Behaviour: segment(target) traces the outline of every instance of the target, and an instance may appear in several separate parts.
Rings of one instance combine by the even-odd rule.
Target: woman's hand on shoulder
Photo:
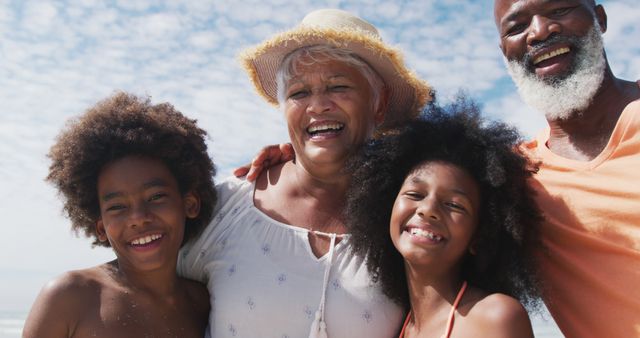
[[[476,303],[472,311],[473,315],[474,326],[478,327],[477,334],[478,337],[506,338],[534,338],[531,322],[525,308],[514,298],[503,294],[495,293],[487,296]]]
[[[86,310],[86,306],[90,301],[90,296],[87,291],[87,287],[90,287],[90,283],[82,271],[70,271],[48,282],[42,289],[35,301],[25,322],[22,338],[41,337],[67,337],[72,335],[75,325],[82,313]]]
[[[267,146],[261,149],[251,162],[251,163],[235,169],[233,173],[235,177],[241,177],[246,175],[246,179],[251,182],[255,180],[260,174],[264,170],[281,163],[291,160],[295,158],[295,153],[291,144],[289,143],[282,143],[280,144]]]

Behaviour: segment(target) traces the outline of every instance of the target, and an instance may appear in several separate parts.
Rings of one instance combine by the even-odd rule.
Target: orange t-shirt
[[[539,253],[541,277],[545,284],[544,296],[546,304],[562,332],[568,337],[640,337],[640,99],[628,105],[621,114],[610,139],[602,153],[589,162],[576,161],[563,158],[551,152],[546,145],[549,135],[548,129],[535,140],[524,145],[531,157],[542,161],[539,173],[535,175],[532,183],[537,193],[536,199],[544,213],[546,220],[542,228],[542,238],[545,248]]]

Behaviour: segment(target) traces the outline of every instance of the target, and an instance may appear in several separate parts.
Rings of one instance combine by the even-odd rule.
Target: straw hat
[[[427,102],[431,100],[431,89],[427,83],[417,78],[404,64],[401,53],[383,42],[376,28],[362,19],[347,12],[335,9],[321,9],[309,13],[300,24],[292,29],[276,35],[256,46],[241,53],[239,57],[257,91],[270,103],[278,105],[277,97],[276,72],[284,57],[295,50],[302,47],[323,44],[351,50],[369,64],[381,77],[390,93],[387,112],[382,127],[386,128],[415,117]]]

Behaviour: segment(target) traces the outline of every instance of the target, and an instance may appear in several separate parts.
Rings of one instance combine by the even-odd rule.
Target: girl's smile
[[[463,170],[452,164],[436,161],[419,164],[406,178],[398,194],[392,210],[390,229],[392,241],[405,260],[422,265],[427,264],[437,256],[437,263],[442,265],[446,262],[454,264],[461,260],[473,238],[477,224],[480,199],[478,186],[473,178]]]

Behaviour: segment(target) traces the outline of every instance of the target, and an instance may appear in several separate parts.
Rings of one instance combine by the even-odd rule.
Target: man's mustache
[[[533,60],[535,56],[539,54],[541,50],[545,49],[557,44],[568,44],[571,50],[578,50],[580,45],[581,37],[573,36],[566,36],[554,35],[544,41],[536,42],[532,49],[525,53],[521,60],[521,64],[530,72],[534,72],[534,67]]]

